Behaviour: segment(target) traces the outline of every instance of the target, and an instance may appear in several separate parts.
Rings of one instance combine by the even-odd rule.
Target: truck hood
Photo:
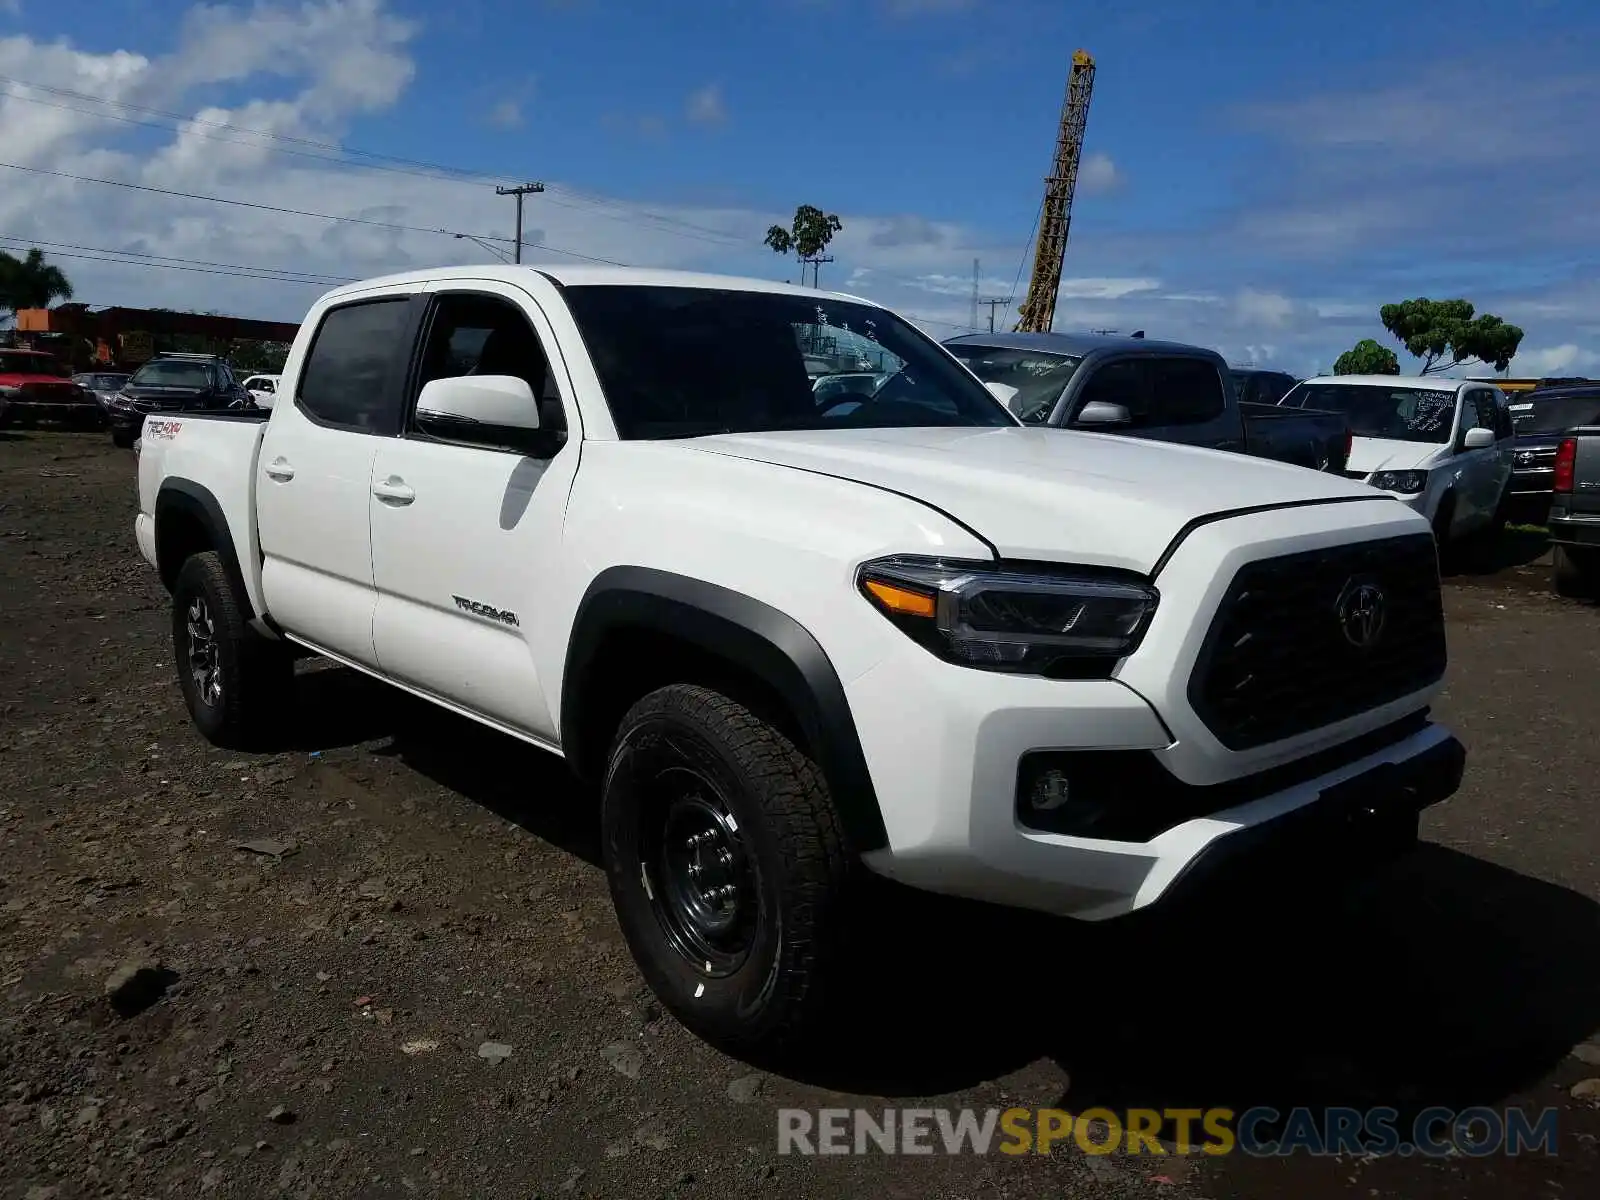
[[[1382,470],[1393,471],[1423,469],[1448,449],[1448,444],[1416,442],[1356,436],[1353,440],[1347,469],[1367,474]]]
[[[1149,573],[1184,526],[1199,517],[1236,510],[1324,500],[1384,498],[1364,484],[1303,468],[1225,452],[1125,437],[1063,430],[1010,428],[930,428],[720,435],[684,441],[686,448],[828,475],[899,493],[948,514],[990,542],[1005,558],[1069,562]]]

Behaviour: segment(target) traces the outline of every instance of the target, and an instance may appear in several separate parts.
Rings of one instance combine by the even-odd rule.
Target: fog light
[[[1040,773],[1034,780],[1030,796],[1030,806],[1035,811],[1043,812],[1058,809],[1069,800],[1070,787],[1067,775],[1062,770],[1050,769]]]

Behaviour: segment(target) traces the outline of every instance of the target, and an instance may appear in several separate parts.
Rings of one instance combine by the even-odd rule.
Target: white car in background
[[[270,408],[281,381],[281,375],[257,374],[246,379],[242,385],[259,407]]]
[[[1297,384],[1278,402],[1282,405],[1345,412],[1352,431],[1352,447],[1345,474],[1394,495],[1430,520],[1441,549],[1465,535],[1504,525],[1512,472],[1514,427],[1506,395],[1496,387],[1476,382],[1420,377],[1351,375],[1313,378]]]

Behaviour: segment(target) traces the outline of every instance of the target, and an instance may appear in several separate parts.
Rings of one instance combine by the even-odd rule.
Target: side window
[[[1458,429],[1458,436],[1485,423],[1481,419],[1481,405],[1479,399],[1482,393],[1475,390],[1465,393],[1459,406],[1460,410],[1460,421]]]
[[[1255,398],[1258,402],[1265,404],[1276,405],[1291,386],[1293,381],[1286,376],[1277,374],[1267,374],[1259,377],[1260,385]]]
[[[1153,383],[1150,416],[1151,423],[1158,425],[1198,424],[1220,418],[1226,410],[1226,400],[1218,371],[1212,363],[1199,359],[1170,358],[1153,360],[1149,364]]]
[[[361,302],[330,310],[324,317],[301,373],[297,404],[318,423],[363,433],[391,435],[396,431],[399,405],[390,372],[400,340],[406,333],[410,297]]]
[[[1120,405],[1128,409],[1135,427],[1150,425],[1149,375],[1145,369],[1146,360],[1130,358],[1112,361],[1094,368],[1079,397],[1078,410],[1089,403],[1106,403]]]
[[[1498,439],[1502,437],[1500,416],[1494,393],[1483,388],[1472,393],[1478,415],[1478,424],[1493,431]]]
[[[539,406],[540,431],[553,451],[566,441],[567,425],[563,403],[542,344],[524,314],[514,304],[497,297],[473,293],[445,293],[438,296],[429,325],[416,392],[431,380],[472,375],[510,375],[527,381]],[[480,435],[452,423],[448,426],[416,416],[413,396],[409,427],[417,432],[444,440],[508,449],[503,439],[488,433]]]

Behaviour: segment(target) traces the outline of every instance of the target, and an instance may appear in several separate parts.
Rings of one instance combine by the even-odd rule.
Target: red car
[[[0,348],[0,429],[30,420],[58,422],[81,428],[103,428],[108,418],[92,392],[71,381],[69,368],[50,353],[21,348]]]

